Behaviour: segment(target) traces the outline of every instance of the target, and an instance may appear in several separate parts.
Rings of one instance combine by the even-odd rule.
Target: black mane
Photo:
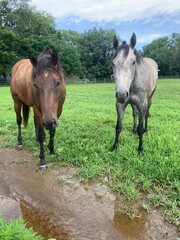
[[[42,70],[43,71],[45,70],[49,71],[53,71],[58,72],[63,69],[61,67],[58,61],[57,66],[54,65],[53,58],[53,53],[51,49],[50,48],[46,48],[40,55],[38,58],[38,61],[36,67],[35,66],[33,70],[34,76],[40,74]]]

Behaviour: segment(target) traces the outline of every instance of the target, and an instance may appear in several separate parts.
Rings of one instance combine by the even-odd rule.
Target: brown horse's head
[[[65,91],[64,80],[62,70],[58,61],[58,56],[56,52],[52,52],[48,47],[37,59],[34,55],[30,55],[29,58],[33,66],[33,71],[32,76],[33,82],[34,108],[40,113],[41,119],[41,123],[46,129],[50,130],[55,129],[57,123],[57,119],[60,115],[62,106],[65,96]]]

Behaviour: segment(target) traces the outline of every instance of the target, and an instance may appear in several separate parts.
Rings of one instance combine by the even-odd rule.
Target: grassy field
[[[117,153],[109,151],[114,141],[116,120],[115,99],[115,84],[103,84],[67,85],[67,96],[62,115],[60,119],[55,138],[55,146],[56,152],[55,156],[50,157],[46,151],[46,158],[49,165],[73,166],[77,167],[77,174],[85,181],[92,179],[98,178],[110,185],[115,190],[126,195],[129,200],[133,201],[141,199],[144,194],[148,195],[148,202],[144,203],[144,208],[148,208],[152,204],[155,206],[164,206],[165,212],[168,219],[178,224],[180,220],[180,212],[179,208],[180,200],[180,79],[168,79],[164,80],[158,80],[158,85],[153,99],[153,103],[150,111],[152,116],[149,119],[149,129],[148,133],[144,134],[144,156],[139,157],[137,153],[138,141],[138,136],[132,134],[132,115],[130,105],[126,110],[123,122],[123,131],[120,137],[120,142]],[[0,138],[3,139],[4,147],[16,146],[17,142],[17,129],[13,107],[13,103],[10,94],[9,87],[0,87]],[[39,147],[35,140],[32,112],[31,115],[28,128],[22,131],[25,148],[32,150],[37,157],[39,153]]]

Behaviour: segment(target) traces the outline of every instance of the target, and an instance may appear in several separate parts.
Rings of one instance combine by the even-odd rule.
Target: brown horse
[[[45,133],[44,128],[50,131],[50,138],[48,147],[50,151],[50,154],[54,154],[54,137],[58,118],[60,117],[62,111],[62,107],[65,99],[66,93],[64,77],[62,69],[58,61],[58,57],[57,53],[52,51],[48,48],[46,48],[37,59],[34,55],[30,55],[28,59],[24,59],[17,62],[12,69],[11,91],[12,97],[14,101],[14,109],[16,113],[16,119],[18,127],[18,144],[19,148],[22,148],[21,123],[22,123],[21,108],[23,113],[23,121],[25,128],[28,124],[29,110],[31,106],[33,108],[34,116],[34,121],[36,133],[36,139],[40,144],[40,169],[46,168],[46,164],[44,152],[44,147]]]

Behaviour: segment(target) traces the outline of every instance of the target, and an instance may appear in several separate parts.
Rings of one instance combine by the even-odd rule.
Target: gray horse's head
[[[130,45],[126,44],[125,40],[119,47],[118,39],[117,39],[116,35],[113,40],[113,45],[116,51],[113,58],[112,62],[113,66],[113,73],[116,83],[116,97],[118,102],[123,103],[127,102],[129,97],[129,95],[130,87],[135,75],[136,57],[136,53],[134,48],[136,44],[136,35],[133,33],[130,40]]]

